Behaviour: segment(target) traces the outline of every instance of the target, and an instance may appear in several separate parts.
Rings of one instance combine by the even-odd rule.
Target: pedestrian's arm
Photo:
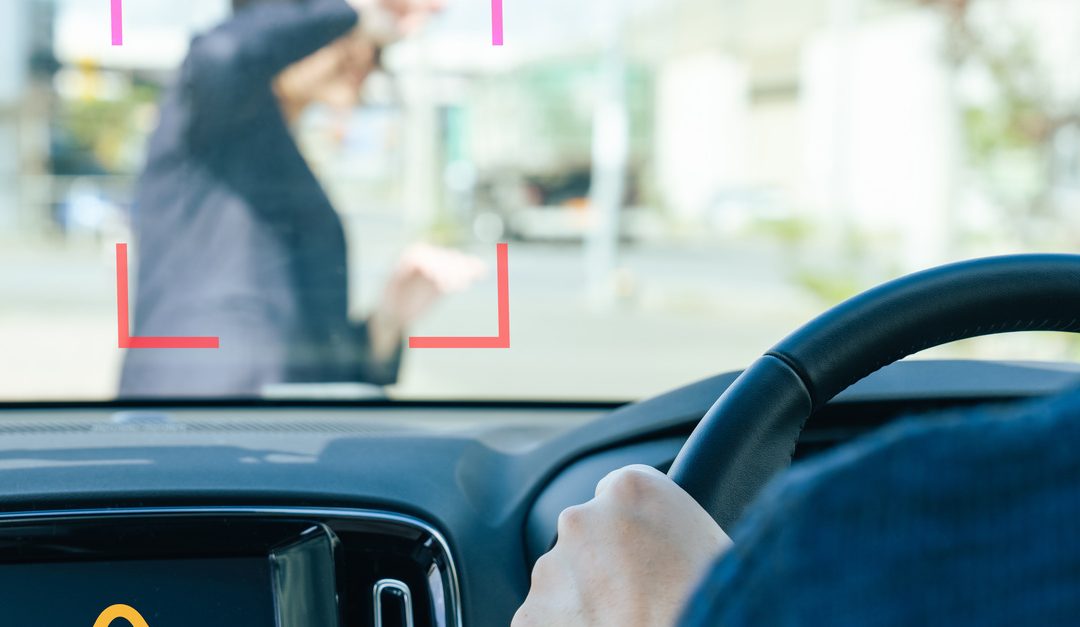
[[[379,385],[390,385],[397,382],[403,354],[403,337],[400,333],[388,341],[377,327],[380,323],[375,316],[354,326],[353,333],[354,350],[357,357],[355,377],[357,381]]]
[[[234,17],[208,33],[195,39],[181,72],[180,82],[185,108],[188,112],[187,131],[192,142],[198,145],[219,140],[225,133],[241,131],[245,123],[256,119],[262,108],[269,105],[273,79],[289,65],[313,53],[345,34],[357,24],[358,14],[345,0],[313,0],[305,3],[265,3],[241,9]]]

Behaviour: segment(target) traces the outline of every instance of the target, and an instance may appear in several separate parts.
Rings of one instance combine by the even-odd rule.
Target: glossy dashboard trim
[[[96,508],[65,510],[48,510],[28,512],[0,512],[0,524],[47,521],[77,518],[113,518],[159,516],[291,516],[347,519],[380,522],[405,525],[428,534],[437,542],[447,558],[447,575],[450,593],[449,602],[456,627],[463,627],[463,621],[459,579],[455,559],[445,538],[434,526],[418,518],[394,512],[379,510],[344,508],[248,506],[194,506],[186,507],[108,508]]]

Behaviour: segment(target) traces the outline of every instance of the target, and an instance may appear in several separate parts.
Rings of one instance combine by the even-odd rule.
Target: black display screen
[[[91,627],[106,608],[119,604],[134,608],[150,627],[275,627],[275,609],[270,563],[266,556],[236,558],[101,561],[89,562],[51,562],[27,564],[0,564],[0,609],[3,625],[55,627]],[[115,626],[128,627],[130,622],[119,617],[111,623]]]

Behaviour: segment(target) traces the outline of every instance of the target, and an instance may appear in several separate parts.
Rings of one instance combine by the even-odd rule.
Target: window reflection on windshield
[[[364,396],[384,390],[394,397],[634,399],[746,364],[784,334],[845,297],[899,274],[956,259],[1021,251],[1075,251],[1080,243],[1080,5],[1054,0],[664,0],[516,3],[505,6],[504,46],[492,46],[489,5],[451,0],[434,16],[418,0],[406,25],[362,2],[363,20],[346,0],[125,1],[123,46],[110,45],[108,3],[79,0],[15,0],[0,11],[0,289],[0,400],[104,399],[118,397]],[[133,336],[219,336],[219,350],[117,348],[115,244],[130,244]],[[497,334],[495,243],[508,242],[512,341],[509,349],[408,349],[407,336],[489,336]],[[1080,357],[1075,341],[1055,335],[1026,334],[966,342],[934,351],[935,356],[1060,359]]]

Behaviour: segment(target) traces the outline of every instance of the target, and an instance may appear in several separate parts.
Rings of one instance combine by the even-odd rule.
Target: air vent
[[[382,579],[376,583],[373,589],[373,599],[375,627],[414,627],[411,590],[404,582],[394,579]]]
[[[35,421],[33,422],[8,422],[0,423],[0,435],[21,435],[54,434],[90,432],[95,423],[79,422]]]

